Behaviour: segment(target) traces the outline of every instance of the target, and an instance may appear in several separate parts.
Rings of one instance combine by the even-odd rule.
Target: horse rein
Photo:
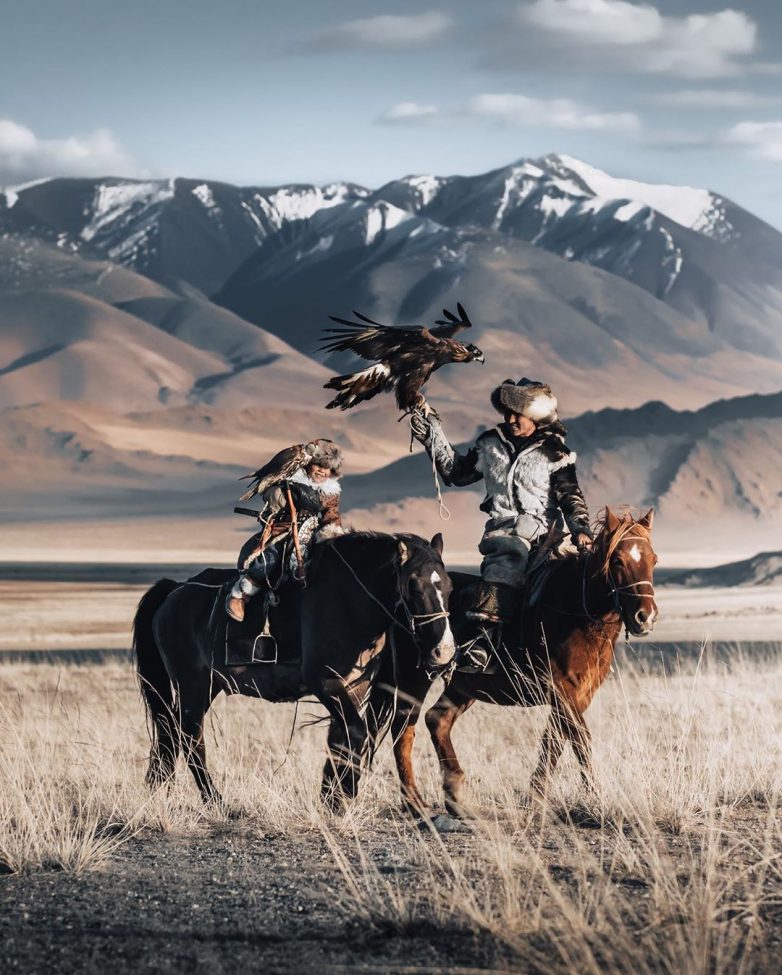
[[[411,612],[402,594],[399,573],[397,568],[397,600],[395,604],[395,610],[401,606],[404,610],[408,623],[407,627],[369,590],[346,559],[333,545],[329,547],[333,550],[348,569],[355,580],[366,594],[380,607],[393,624],[405,630],[416,642],[416,628],[433,622],[439,619],[448,619],[450,615],[449,611],[444,609],[435,613],[423,614],[415,614]]]

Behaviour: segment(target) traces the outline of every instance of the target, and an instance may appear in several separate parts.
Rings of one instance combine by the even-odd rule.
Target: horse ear
[[[651,531],[653,523],[654,515],[654,508],[650,508],[648,512],[640,519],[639,519],[637,523],[646,529]]]
[[[620,523],[619,519],[608,506],[606,506],[605,525],[608,532],[612,532],[616,530]]]
[[[407,545],[404,541],[400,540],[398,545],[399,557],[401,566],[408,560],[410,553]]]
[[[439,557],[442,557],[443,552],[444,542],[442,533],[438,532],[432,538],[430,544],[433,549]]]

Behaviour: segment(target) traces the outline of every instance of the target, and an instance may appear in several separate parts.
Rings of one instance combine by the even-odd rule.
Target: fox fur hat
[[[341,450],[335,442],[325,439],[318,439],[310,442],[307,446],[310,457],[306,465],[315,464],[329,469],[333,477],[340,478],[343,471],[343,463]]]
[[[508,378],[491,393],[491,403],[499,413],[513,412],[526,417],[540,425],[551,424],[558,420],[557,408],[559,403],[548,385],[525,377],[516,382]]]

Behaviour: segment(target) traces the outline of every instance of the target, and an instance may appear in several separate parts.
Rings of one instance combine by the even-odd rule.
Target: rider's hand
[[[575,540],[577,547],[580,551],[590,550],[592,546],[592,538],[585,533],[580,533],[576,535]]]
[[[411,430],[416,439],[422,442],[426,440],[430,427],[428,420],[420,410],[414,409],[410,415],[410,424]]]

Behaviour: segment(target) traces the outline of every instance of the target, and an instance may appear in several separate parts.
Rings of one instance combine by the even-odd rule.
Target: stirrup
[[[458,658],[456,666],[457,670],[464,673],[477,674],[486,672],[492,657],[492,651],[486,648],[485,641],[493,647],[491,635],[485,628],[458,648]]]

